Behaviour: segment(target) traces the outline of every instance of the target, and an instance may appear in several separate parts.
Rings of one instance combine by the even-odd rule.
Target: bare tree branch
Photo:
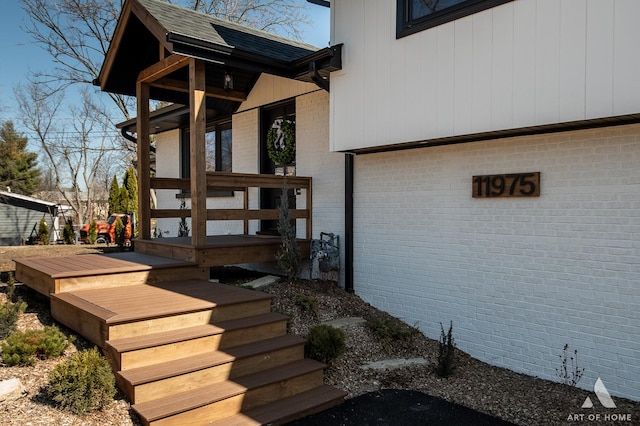
[[[124,169],[127,160],[126,152],[118,149],[117,137],[113,135],[111,124],[103,107],[95,103],[85,90],[82,94],[82,101],[79,106],[70,109],[72,117],[70,129],[57,124],[56,116],[62,104],[62,94],[58,92],[44,96],[38,85],[31,83],[28,87],[16,89],[16,95],[24,126],[36,135],[37,141],[52,172],[56,188],[64,200],[74,210],[76,223],[85,223],[91,218],[92,206],[98,195],[105,196],[101,192],[106,189],[104,182],[103,163],[109,163]]]

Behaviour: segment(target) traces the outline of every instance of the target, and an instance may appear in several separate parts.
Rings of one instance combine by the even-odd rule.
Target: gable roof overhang
[[[207,108],[216,111],[218,115],[227,115],[235,111],[254,85],[262,72],[313,83],[328,89],[329,72],[341,69],[341,45],[320,49],[313,46],[219,19],[157,0],[127,0],[124,6],[99,76],[94,82],[104,91],[126,95],[135,96],[137,83],[142,73],[164,60],[174,57],[196,58],[205,62],[207,91],[213,94],[207,97]],[[179,66],[151,84],[150,99],[188,105],[188,66]],[[233,75],[233,90],[223,92],[226,73]],[[175,90],[178,86],[185,90]]]

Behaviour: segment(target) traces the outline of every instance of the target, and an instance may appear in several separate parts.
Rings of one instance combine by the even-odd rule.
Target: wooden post
[[[206,92],[205,65],[203,61],[192,58],[189,61],[189,87],[190,109],[190,148],[191,208],[192,230],[192,243],[194,247],[203,247],[206,243],[206,221],[207,217],[206,204],[206,149],[205,144],[206,122]]]
[[[136,87],[137,105],[137,157],[138,187],[138,225],[139,237],[142,239],[151,239],[151,225],[150,221],[151,211],[150,198],[151,194],[150,179],[150,119],[149,96],[149,85],[144,83],[137,83]]]

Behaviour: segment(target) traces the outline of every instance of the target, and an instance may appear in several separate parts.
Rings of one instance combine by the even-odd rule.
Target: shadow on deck
[[[224,235],[220,236],[207,236],[206,245],[199,247],[193,247],[190,237],[182,237],[160,238],[145,240],[139,239],[135,241],[135,249],[136,253],[166,257],[193,263],[201,267],[219,266],[249,263],[274,262],[281,245],[281,238],[277,236],[239,235]],[[310,249],[309,244],[311,240],[299,239],[298,245],[303,258],[308,258]]]

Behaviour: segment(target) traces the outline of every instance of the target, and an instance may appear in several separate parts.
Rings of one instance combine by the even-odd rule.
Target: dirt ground
[[[106,247],[105,245],[71,245],[58,244],[54,245],[42,245],[20,246],[0,246],[0,272],[15,271],[15,264],[12,260],[17,258],[38,257],[45,257],[60,256],[80,254],[99,253],[103,251]]]

